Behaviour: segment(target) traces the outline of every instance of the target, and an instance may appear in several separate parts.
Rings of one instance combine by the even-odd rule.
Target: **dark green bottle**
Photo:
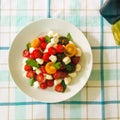
[[[106,0],[102,7],[101,6],[100,12],[103,17],[113,26],[111,27],[114,38],[117,45],[120,45],[120,0]]]

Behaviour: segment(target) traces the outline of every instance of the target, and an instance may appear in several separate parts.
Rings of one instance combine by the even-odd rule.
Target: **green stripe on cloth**
[[[116,80],[117,78],[116,79],[117,75],[117,74],[116,70],[112,69],[114,70],[104,70],[104,80]]]
[[[100,81],[100,70],[92,70],[89,80],[96,81]]]

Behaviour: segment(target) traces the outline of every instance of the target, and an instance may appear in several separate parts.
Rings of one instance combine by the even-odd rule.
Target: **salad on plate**
[[[46,35],[42,36],[39,36],[35,38],[31,41],[27,43],[26,42],[26,47],[23,51],[22,53],[23,59],[23,68],[26,79],[27,77],[31,86],[35,88],[47,89],[49,87],[53,88],[55,91],[59,92],[63,92],[66,90],[67,86],[69,86],[77,75],[78,72],[80,72],[81,68],[80,60],[82,55],[82,51],[81,50],[73,41],[73,39],[70,33],[69,33],[65,36],[62,35],[54,31],[49,31]]]

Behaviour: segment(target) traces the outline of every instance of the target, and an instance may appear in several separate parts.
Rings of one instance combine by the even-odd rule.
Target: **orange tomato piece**
[[[48,74],[54,74],[56,71],[56,69],[53,62],[49,62],[45,65],[45,69]]]
[[[70,57],[74,56],[77,52],[77,49],[75,45],[73,44],[67,44],[65,47],[65,55],[69,56]]]
[[[31,47],[35,48],[39,47],[41,43],[39,39],[40,38],[35,38],[31,43]]]

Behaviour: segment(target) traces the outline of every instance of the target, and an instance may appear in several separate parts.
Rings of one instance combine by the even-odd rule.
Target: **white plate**
[[[78,93],[83,87],[86,83],[90,75],[92,68],[92,63],[93,63],[91,47],[90,46],[87,39],[85,37],[82,32],[73,25],[63,20],[55,19],[43,19],[32,23],[28,25],[19,32],[15,38],[11,46],[9,53],[9,67],[11,75],[14,81],[19,88],[25,93],[29,96],[38,100],[42,102],[46,102],[50,103],[59,102],[66,100]],[[52,89],[43,90],[41,89],[35,89],[29,85],[28,80],[24,77],[22,67],[23,61],[22,52],[25,48],[26,44],[27,43],[36,37],[40,35],[42,35],[46,33],[51,30],[55,31],[65,36],[70,32],[75,43],[82,49],[83,53],[81,60],[82,69],[77,76],[73,81],[70,86],[69,85],[64,93],[60,93],[56,92]]]

